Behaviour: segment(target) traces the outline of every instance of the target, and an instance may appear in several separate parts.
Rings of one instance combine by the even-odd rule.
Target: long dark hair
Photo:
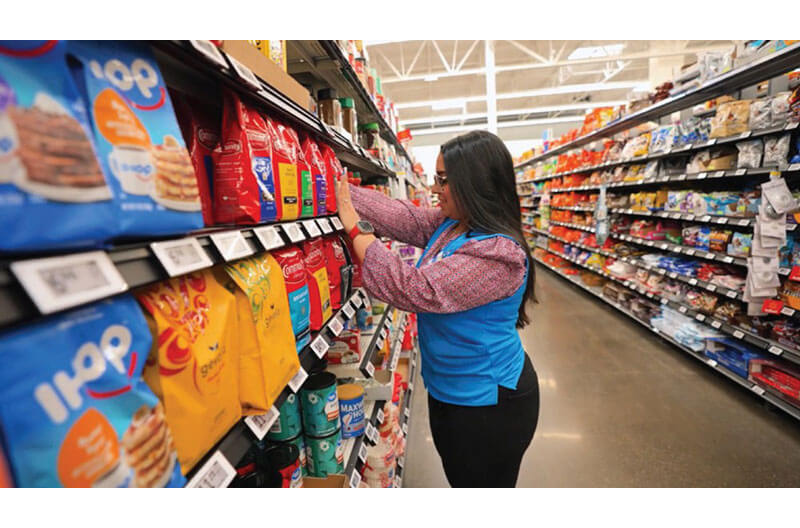
[[[534,271],[531,251],[523,235],[519,201],[517,193],[512,157],[501,139],[488,131],[473,131],[450,140],[440,146],[450,189],[457,206],[464,215],[469,229],[480,232],[504,234],[514,239],[524,250],[528,263],[527,282],[520,307],[517,323],[518,329],[531,322],[525,310],[528,300],[536,301],[534,287]]]

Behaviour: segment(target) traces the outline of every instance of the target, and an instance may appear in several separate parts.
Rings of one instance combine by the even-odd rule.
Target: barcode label
[[[329,330],[333,333],[334,336],[338,337],[342,333],[344,326],[339,316],[338,315],[332,319],[328,325]]]
[[[290,223],[286,224],[283,224],[283,229],[287,234],[292,243],[302,242],[305,238],[298,224],[296,223]]]
[[[361,482],[361,476],[358,471],[354,469],[352,473],[350,478],[349,483],[350,488],[358,488]]]
[[[71,255],[13,262],[10,267],[15,276],[42,314],[46,314],[126,291],[129,287],[106,253],[101,250]]]
[[[250,69],[229,54],[228,57],[233,67],[237,74],[248,86],[257,91],[262,89],[260,81]]]
[[[255,435],[259,441],[262,440],[280,414],[278,410],[273,405],[266,414],[262,415],[249,416],[244,419],[245,423]]]
[[[402,487],[402,480],[400,476],[398,475],[397,474],[394,478],[393,483],[394,488],[396,488],[398,489]]]
[[[343,230],[344,226],[343,225],[338,217],[332,217],[331,221],[333,225],[336,230]]]
[[[403,469],[405,464],[405,455],[404,455],[397,460],[397,464],[400,469]]]
[[[265,250],[269,251],[270,250],[279,248],[284,246],[284,242],[278,231],[277,226],[263,226],[265,227],[255,228],[253,231],[255,235]]]
[[[317,237],[322,234],[315,220],[311,219],[312,220],[306,220],[302,222],[303,226],[310,237]]]
[[[765,392],[765,390],[764,389],[757,385],[753,385],[751,388],[751,390],[760,396],[762,396]]]
[[[685,314],[687,312],[687,308],[684,306],[680,306],[679,309],[680,312]]]
[[[403,436],[407,436],[408,430],[408,426],[407,422],[404,422],[402,425]]]
[[[708,284],[706,287],[707,290],[713,292],[715,292],[717,288],[717,286],[713,284]]]
[[[368,362],[365,368],[368,377],[373,377],[374,375],[375,369],[374,365],[370,362]]]
[[[356,307],[354,308],[359,308],[362,306],[363,302],[361,295],[353,295],[350,300],[350,302]]]
[[[717,224],[718,223],[723,225],[728,223],[729,219],[726,217],[722,217],[717,220]]]
[[[327,218],[318,218],[316,221],[319,227],[324,234],[329,234],[333,232],[333,228],[331,227],[330,222]]]
[[[716,367],[718,364],[715,360],[711,359],[706,360],[707,364],[713,367]]]
[[[255,253],[255,250],[248,245],[241,231],[235,230],[221,233],[210,234],[209,237],[226,262],[247,257]]]
[[[376,443],[374,437],[377,433],[377,432],[374,426],[370,423],[368,423],[365,430],[365,434],[366,436],[371,442]]]
[[[383,409],[378,409],[378,411],[376,414],[376,416],[378,424],[383,424],[385,416],[384,415]]]
[[[182,239],[151,243],[150,247],[171,278],[201,269],[211,267],[213,263],[201,246],[196,238],[191,237]]]
[[[234,468],[221,452],[217,451],[201,468],[189,482],[186,486],[188,488],[223,488],[228,486],[235,476],[236,472]]]
[[[351,319],[354,315],[355,314],[355,310],[349,302],[342,307],[342,311],[347,319]]]
[[[715,320],[716,321],[712,321],[711,326],[716,329],[718,329],[721,327],[721,323],[720,322]]]
[[[774,346],[770,346],[768,349],[769,352],[775,355],[780,355],[784,352],[783,351],[782,349],[778,347],[773,345]]]
[[[290,381],[288,385],[293,392],[297,393],[308,377],[307,373],[301,365],[296,375]]]
[[[738,292],[733,290],[729,290],[726,294],[727,297],[730,298],[736,298],[738,294]]]
[[[191,45],[207,59],[216,64],[226,69],[228,67],[219,49],[214,44],[207,40],[190,40]]]
[[[311,347],[317,357],[321,359],[329,349],[329,344],[321,334],[311,343]]]
[[[733,336],[738,339],[742,339],[744,337],[744,333],[738,330],[737,330],[733,332]]]

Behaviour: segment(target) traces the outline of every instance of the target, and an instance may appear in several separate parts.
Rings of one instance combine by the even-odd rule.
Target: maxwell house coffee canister
[[[337,390],[342,427],[342,435],[343,439],[353,438],[363,434],[365,427],[364,394],[364,389],[361,385],[353,384],[344,384],[339,386]]]
[[[339,412],[339,405],[336,388],[336,376],[329,372],[322,372],[310,375],[300,391],[303,428],[307,437],[311,436],[319,438],[326,437],[337,431],[340,425]]]
[[[273,424],[268,433],[267,437],[269,440],[282,442],[295,438],[302,433],[302,425],[299,401],[299,396],[291,393],[279,409],[280,414],[278,419]]]
[[[341,474],[344,470],[344,449],[340,430],[336,430],[333,434],[327,437],[321,438],[306,436],[305,439],[307,455],[307,467],[309,476],[314,477],[324,478],[331,474]]]

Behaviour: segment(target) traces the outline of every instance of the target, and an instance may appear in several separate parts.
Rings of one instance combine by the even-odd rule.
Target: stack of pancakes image
[[[135,413],[131,423],[121,439],[126,463],[134,472],[134,486],[139,488],[162,487],[167,483],[174,468],[176,457],[172,437],[166,422],[162,404],[160,402],[154,407],[142,406]]]
[[[166,135],[162,145],[155,146],[152,150],[152,154],[155,161],[156,171],[155,187],[157,196],[164,199],[187,202],[199,202],[199,191],[191,159],[186,148],[180,146],[177,140],[172,136]]]

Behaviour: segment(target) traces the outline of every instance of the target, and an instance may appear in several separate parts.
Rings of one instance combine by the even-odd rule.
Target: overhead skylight
[[[594,46],[580,47],[576,49],[568,56],[568,60],[576,60],[592,58],[612,57],[615,56],[620,55],[625,45],[624,43],[623,43],[600,46]]]

